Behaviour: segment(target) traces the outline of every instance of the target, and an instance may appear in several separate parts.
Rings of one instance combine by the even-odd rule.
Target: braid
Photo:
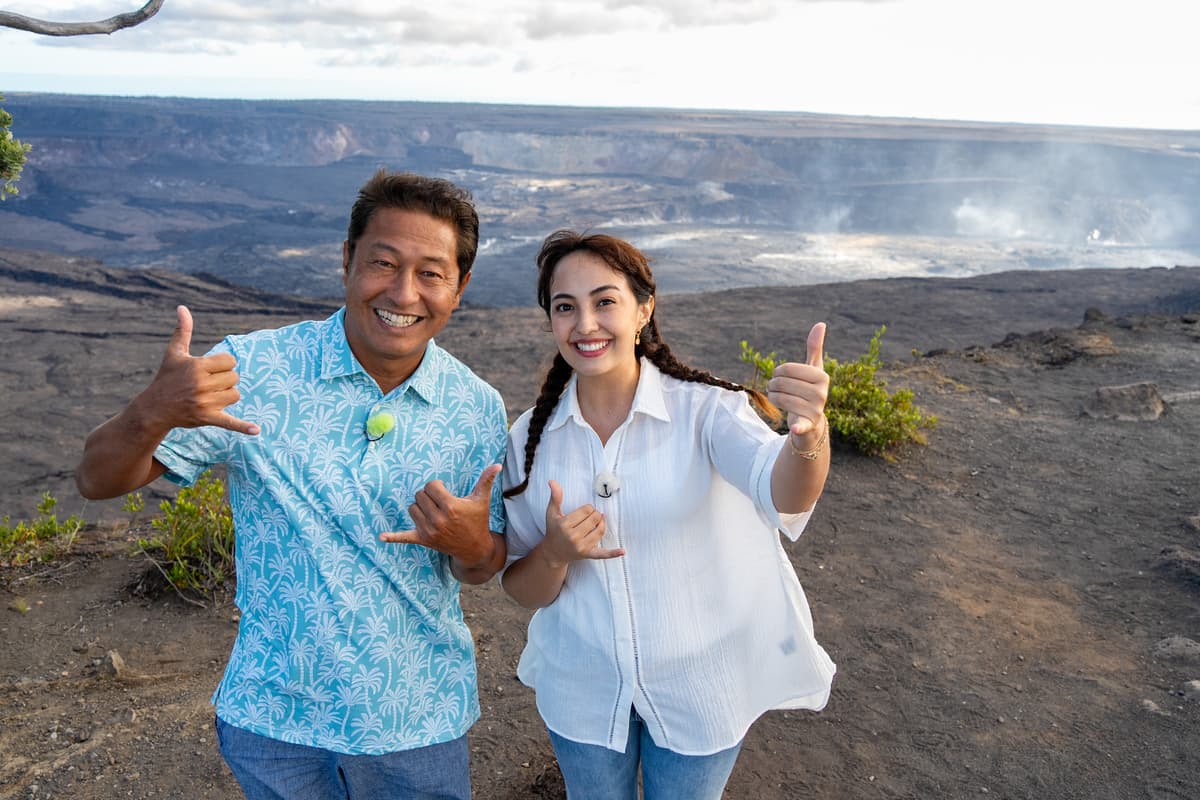
[[[546,423],[557,405],[564,389],[573,371],[562,355],[556,353],[553,362],[546,375],[531,416],[524,452],[525,459],[524,468],[525,477],[521,483],[503,492],[505,498],[514,497],[527,489],[536,450]]]
[[[757,411],[773,425],[778,425],[783,415],[767,398],[763,392],[717,377],[706,371],[688,366],[679,361],[662,338],[658,330],[656,321],[653,316],[643,330],[642,340],[639,349],[661,372],[683,381],[696,382],[746,394]]]

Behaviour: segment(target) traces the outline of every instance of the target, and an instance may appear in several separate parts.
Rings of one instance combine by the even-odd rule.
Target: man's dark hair
[[[456,257],[460,283],[471,270],[478,248],[478,216],[468,191],[446,180],[409,173],[393,173],[381,168],[360,189],[351,211],[347,235],[348,249],[352,259],[358,239],[362,236],[372,217],[379,208],[387,208],[424,212],[435,218],[449,223],[455,232],[457,247]]]

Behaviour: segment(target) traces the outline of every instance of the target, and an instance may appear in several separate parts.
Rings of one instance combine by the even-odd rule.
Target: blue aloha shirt
[[[213,349],[237,357],[241,400],[227,411],[262,427],[257,437],[213,427],[173,430],[154,453],[170,480],[187,486],[213,465],[225,464],[236,533],[237,604],[242,616],[226,672],[213,697],[218,715],[229,724],[283,741],[351,754],[383,754],[460,738],[480,716],[473,643],[459,604],[459,583],[451,573],[448,557],[426,547],[379,542],[380,532],[413,528],[407,509],[416,491],[438,478],[457,496],[468,494],[487,465],[503,463],[507,420],[500,394],[431,340],[420,366],[405,383],[385,395],[353,355],[345,338],[344,307],[328,319],[229,337]],[[369,416],[387,411],[397,424],[379,440],[369,442],[364,429]],[[490,528],[505,531],[499,479],[491,497]]]

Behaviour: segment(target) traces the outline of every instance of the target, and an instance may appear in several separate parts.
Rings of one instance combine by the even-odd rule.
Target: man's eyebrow
[[[618,286],[610,284],[598,287],[590,291],[588,295],[594,295],[608,291],[620,291]],[[551,300],[566,299],[574,299],[574,296],[568,293],[560,292],[552,295]]]
[[[400,257],[405,254],[399,249],[385,242],[376,242],[369,245],[368,250],[370,252],[384,251],[395,256]],[[427,263],[431,262],[437,264],[448,264],[452,263],[452,259],[448,255],[421,255],[421,261]]]

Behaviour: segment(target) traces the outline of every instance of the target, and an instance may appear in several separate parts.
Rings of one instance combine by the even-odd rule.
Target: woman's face
[[[602,377],[627,378],[631,373],[636,381],[637,363],[635,352],[636,333],[648,322],[653,309],[653,298],[640,305],[625,275],[613,269],[599,255],[583,250],[570,253],[559,261],[551,278],[549,312],[552,330],[560,353],[581,378]]]

